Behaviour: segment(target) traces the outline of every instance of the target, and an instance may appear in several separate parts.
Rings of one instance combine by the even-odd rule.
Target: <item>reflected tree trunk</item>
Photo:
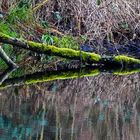
[[[24,85],[24,84],[28,85],[38,83],[47,82],[55,80],[71,79],[78,78],[94,76],[100,75],[98,74],[103,73],[110,73],[116,75],[124,75],[133,74],[140,71],[139,70],[139,69],[114,69],[109,70],[111,69],[100,68],[100,69],[93,67],[87,67],[87,68],[80,69],[82,68],[76,69],[58,70],[52,71],[36,72],[36,73],[24,75],[24,74],[20,76],[12,76],[12,77],[5,80],[0,84],[0,89],[7,88],[5,87],[17,86]],[[18,72],[18,69],[17,70]]]
[[[8,69],[3,72],[0,76],[0,85],[4,82],[15,69],[8,68]]]

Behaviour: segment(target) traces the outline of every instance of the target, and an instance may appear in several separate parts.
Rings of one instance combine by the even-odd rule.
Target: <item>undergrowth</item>
[[[46,28],[50,27],[65,34],[71,34],[75,36],[83,35],[87,36],[89,40],[97,39],[98,38],[102,39],[107,38],[114,41],[115,35],[122,37],[129,37],[133,38],[133,36],[140,34],[139,24],[140,12],[140,2],[137,0],[111,0],[107,1],[99,0],[92,0],[88,1],[82,0],[73,0],[69,1],[65,0],[59,0],[55,1],[55,0],[50,1],[46,0],[22,0],[18,1],[12,1],[2,2],[0,6],[2,11],[4,10],[8,13],[7,18],[8,22],[17,24],[17,20],[19,22],[30,23],[29,28],[34,28],[33,22],[39,23],[40,21],[48,24]],[[7,9],[2,8],[4,4],[7,5]],[[54,32],[54,30],[50,30],[50,32]],[[43,30],[43,32],[47,30]]]
[[[70,36],[66,35],[68,36],[64,36],[60,38],[59,38],[55,36],[52,37],[54,41],[54,45],[62,48],[68,48],[78,50],[79,49],[79,45],[76,39],[73,38],[75,37],[73,37],[69,35]]]

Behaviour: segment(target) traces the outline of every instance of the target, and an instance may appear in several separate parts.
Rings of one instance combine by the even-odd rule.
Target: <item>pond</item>
[[[135,73],[127,75],[115,75],[112,71],[111,73],[107,72],[97,73],[98,71],[94,69],[94,76],[89,75],[85,76],[76,76],[74,71],[72,75],[67,71],[68,76],[65,73],[65,78],[61,76],[65,71],[57,73],[53,72],[37,73],[20,77],[7,79],[3,81],[0,91],[0,140],[63,140],[86,140],[84,139],[93,140],[131,140],[133,139],[138,140],[140,135],[140,74],[135,72]],[[40,78],[46,74],[47,79],[49,74],[49,80],[44,78],[44,81]]]

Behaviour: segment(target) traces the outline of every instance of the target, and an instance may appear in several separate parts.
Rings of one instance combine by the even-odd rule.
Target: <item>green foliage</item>
[[[13,51],[13,47],[11,45],[3,44],[2,47],[4,51],[5,51],[8,56],[11,56]],[[3,61],[4,60],[0,58],[0,70],[6,69],[7,68],[7,64]]]
[[[11,26],[7,23],[4,21],[0,21],[0,25],[1,29],[0,27],[0,32],[6,34],[6,35],[10,35],[12,37],[17,37],[17,33],[11,30]],[[10,58],[12,55],[15,56],[15,54],[13,54],[13,47],[12,46],[7,44],[3,44],[2,47],[3,49]],[[7,68],[7,64],[0,58],[0,67],[1,65],[0,70],[6,69]]]
[[[73,38],[75,37],[70,36],[66,35],[68,36],[64,36],[61,38],[59,38],[55,36],[53,38],[55,47],[56,46],[62,48],[68,48],[72,49],[79,50],[79,46],[78,42]]]
[[[0,57],[0,70],[3,70],[7,69],[7,65]]]
[[[71,36],[66,35],[60,38],[56,36],[52,36],[48,34],[44,34],[46,35],[42,35],[42,39],[41,39],[43,43],[51,44],[52,46],[52,44],[58,47],[63,48],[68,48],[72,49],[79,50],[79,45],[75,38]]]
[[[1,32],[5,34],[10,35],[12,37],[17,37],[17,33],[11,30],[11,28],[9,24],[3,21],[0,22],[0,28],[1,26],[0,31]]]
[[[2,46],[4,51],[8,54],[6,55],[10,55],[8,56],[12,55],[13,49],[13,47],[12,46],[7,44],[3,44],[3,46]]]
[[[49,44],[53,44],[53,39],[49,34],[45,34],[44,36],[43,34],[41,39],[43,43]]]
[[[46,21],[41,21],[41,23],[44,28],[48,28],[49,27],[49,23]]]
[[[28,3],[26,2],[20,1],[19,4],[18,4],[14,7],[11,8],[9,14],[9,16],[7,18],[8,22],[10,23],[14,23],[17,21],[15,20],[20,20],[24,22],[30,21],[30,18],[31,20],[33,16],[32,15],[31,9]]]

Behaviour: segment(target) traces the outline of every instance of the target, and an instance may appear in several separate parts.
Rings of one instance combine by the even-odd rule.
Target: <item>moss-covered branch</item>
[[[0,42],[9,44],[18,46],[19,47],[33,51],[40,53],[48,54],[50,55],[59,56],[65,58],[73,59],[78,60],[82,59],[83,62],[92,62],[90,63],[99,62],[101,60],[101,56],[97,54],[93,53],[87,53],[87,52],[72,50],[74,49],[62,48],[56,47],[52,45],[48,45],[43,43],[39,43],[31,41],[16,39],[17,38],[13,38],[7,35],[0,32]]]
[[[126,56],[123,55],[113,56],[112,57],[108,56],[103,57],[95,53],[92,53],[81,51],[65,48],[60,48],[55,46],[42,43],[35,42],[26,40],[22,40],[15,38],[13,38],[7,35],[0,32],[0,42],[9,44],[18,46],[19,47],[33,51],[40,53],[48,54],[50,55],[59,56],[65,58],[67,58],[77,60],[82,60],[82,62],[85,62],[91,64],[95,63],[102,64],[128,64],[126,65],[135,64],[140,64],[140,60],[138,59],[133,58]]]

